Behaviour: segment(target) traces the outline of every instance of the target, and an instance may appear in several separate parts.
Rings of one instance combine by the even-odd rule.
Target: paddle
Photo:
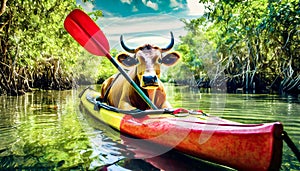
[[[111,62],[120,72],[125,78],[133,87],[136,91],[151,108],[155,110],[158,109],[137,85],[119,65],[113,57],[109,53],[109,43],[106,37],[101,30],[91,18],[85,13],[79,9],[75,9],[67,16],[64,22],[64,27],[75,40],[83,47],[92,54],[99,56],[104,56],[108,58]]]

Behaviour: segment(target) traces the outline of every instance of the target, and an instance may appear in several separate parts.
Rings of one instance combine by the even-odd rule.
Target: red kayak
[[[182,109],[172,110],[160,110],[138,111],[121,110],[100,102],[96,100],[100,94],[90,88],[86,88],[80,95],[82,105],[92,116],[118,130],[122,133],[131,136],[133,141],[138,141],[140,142],[147,141],[162,145],[167,148],[157,150],[162,154],[168,150],[174,149],[182,153],[213,162],[234,168],[240,170],[279,170],[281,165],[283,139],[282,141],[283,126],[280,122],[256,124],[243,124],[208,115],[200,111],[190,111]]]

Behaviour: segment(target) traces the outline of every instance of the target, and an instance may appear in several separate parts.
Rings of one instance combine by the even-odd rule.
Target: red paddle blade
[[[78,9],[75,9],[67,16],[64,22],[64,27],[75,40],[88,51],[93,54],[96,55],[101,56],[105,56],[108,54],[110,47],[109,48],[109,43],[105,36],[101,30],[96,24],[87,14],[82,11]]]

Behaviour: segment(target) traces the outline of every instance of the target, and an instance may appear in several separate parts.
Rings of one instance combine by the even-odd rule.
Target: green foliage
[[[99,64],[102,62],[101,57],[95,56],[85,51],[80,55],[76,63],[76,66],[73,67],[73,74],[74,72],[76,76],[75,77],[76,79],[78,84],[95,84],[98,77],[99,69]]]
[[[211,66],[211,63],[215,61],[215,50],[213,42],[209,41],[208,36],[203,32],[203,28],[200,27],[201,23],[205,21],[203,18],[200,18],[189,21],[182,19],[185,24],[185,28],[188,32],[187,35],[181,37],[181,42],[174,48],[181,53],[182,63],[178,64],[177,66],[173,67],[168,70],[168,78],[173,79],[171,78],[176,78],[175,82],[180,82],[186,84],[195,85],[198,80],[204,77],[206,77],[207,73],[207,66]]]
[[[80,55],[80,56],[77,61],[76,63],[77,63],[76,67],[73,68],[73,72],[76,73],[76,81],[77,79],[79,84],[90,84],[101,83],[106,79],[116,73],[117,73],[117,70],[106,57],[101,57],[92,55],[85,51]],[[110,52],[111,56],[115,56],[120,52],[113,48]]]
[[[52,1],[34,1],[29,0],[25,1],[13,0],[8,2],[8,12],[13,17],[9,32],[10,38],[8,43],[13,48],[19,47],[15,51],[11,51],[11,56],[18,59],[17,64],[24,65],[33,66],[35,65],[29,65],[38,60],[51,57],[55,57],[60,58],[62,62],[66,64],[67,69],[69,63],[71,66],[78,55],[78,47],[69,35],[68,35],[63,26],[64,19],[68,12],[77,6],[71,1],[64,1],[60,0]],[[18,54],[14,53],[18,49]]]
[[[299,59],[300,43],[299,31],[300,23],[300,3],[298,0],[270,1],[266,0],[240,1],[223,0],[219,1],[209,0],[200,0],[200,2],[205,4],[207,12],[202,17],[188,21],[183,20],[189,33],[182,38],[182,44],[178,46],[179,50],[183,52],[185,64],[197,75],[192,67],[195,63],[200,70],[205,70],[207,63],[195,60],[195,56],[199,55],[198,50],[205,54],[214,50],[206,48],[201,48],[200,44],[207,42],[209,48],[213,48],[216,52],[216,56],[208,53],[214,59],[218,58],[217,63],[215,63],[216,75],[222,75],[221,72],[225,73],[229,82],[233,83],[239,87],[243,87],[246,89],[254,88],[252,86],[254,82],[258,83],[261,89],[273,88],[279,90],[280,86],[285,91],[296,91],[300,85],[300,79],[299,75],[300,71],[300,57]],[[213,79],[219,79],[217,76]],[[199,62],[202,63],[202,68]]]
[[[93,18],[92,19],[96,21],[97,19],[98,21],[98,18],[103,16],[102,11],[97,10],[89,13],[87,14],[89,15]]]
[[[0,93],[16,95],[28,91],[32,88],[53,89],[69,89],[77,82],[85,82],[94,83],[98,76],[106,77],[110,71],[109,66],[103,63],[99,68],[100,58],[87,55],[85,51],[67,32],[64,27],[64,19],[73,9],[78,8],[75,1],[56,0],[52,1],[43,0],[39,1],[29,0],[12,0],[7,2],[5,12],[1,15],[0,28],[0,38],[1,44],[0,55],[0,66],[2,70],[0,74]],[[97,10],[89,14],[92,18],[96,19],[102,16],[102,12]]]
[[[101,83],[106,79],[116,73],[117,73],[117,69],[115,67],[108,59],[104,58],[102,58],[101,62],[98,66],[99,70],[97,78],[98,78],[98,83]],[[113,53],[110,54],[113,56]]]
[[[65,1],[61,0],[49,1],[43,0],[39,1],[29,0],[12,0],[7,2],[5,11],[1,16],[1,23],[0,36],[1,45],[0,54],[1,54],[0,63],[2,70],[0,77],[0,89],[4,90],[4,93],[15,95],[28,90],[33,87],[61,89],[63,87],[69,88],[72,87],[72,68],[75,64],[80,52],[79,46],[68,34],[64,28],[63,23],[66,16],[72,9],[76,8],[76,3],[72,1]]]

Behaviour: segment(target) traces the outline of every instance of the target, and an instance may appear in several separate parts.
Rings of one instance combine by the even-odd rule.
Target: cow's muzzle
[[[141,83],[141,87],[145,89],[154,89],[158,87],[158,77],[155,75],[143,75],[142,78]]]

